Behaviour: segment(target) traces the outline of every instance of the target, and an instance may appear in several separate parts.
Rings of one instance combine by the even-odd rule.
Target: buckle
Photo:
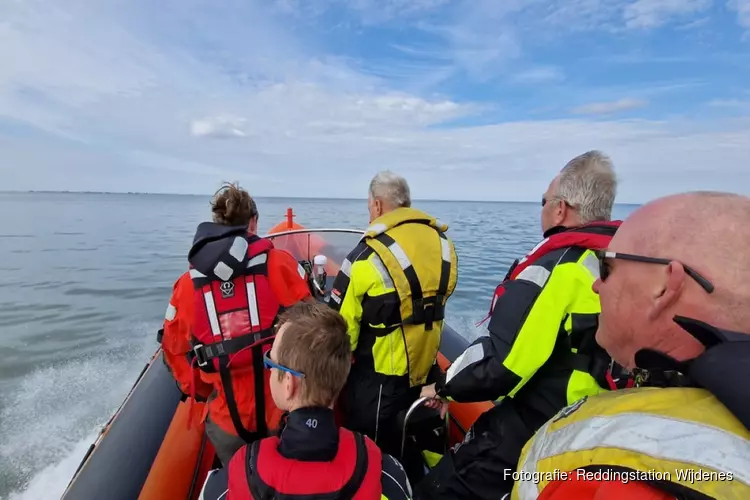
[[[208,360],[205,355],[204,344],[197,344],[192,349],[194,353],[197,360],[198,367],[203,367],[208,365]]]

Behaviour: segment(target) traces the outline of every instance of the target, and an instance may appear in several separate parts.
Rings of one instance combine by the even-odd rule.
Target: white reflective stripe
[[[372,232],[374,236],[381,234],[387,230],[387,226],[383,223],[378,223],[370,226],[366,229],[365,233],[369,233]]]
[[[459,373],[459,372],[468,367],[472,364],[481,360],[484,358],[484,350],[481,343],[477,343],[468,347],[454,362],[447,370],[446,379],[446,384]]]
[[[590,252],[583,261],[582,264],[586,269],[590,271],[595,280],[600,278],[600,263],[598,257]]]
[[[176,317],[177,309],[170,303],[169,302],[165,315],[165,319],[168,321],[172,321]]]
[[[228,253],[239,262],[243,260],[246,254],[248,247],[248,243],[246,239],[238,236],[234,240],[232,245]]]
[[[396,241],[388,247],[393,254],[399,262],[402,269],[405,270],[411,266],[411,263],[408,257],[400,245]]]
[[[394,283],[387,269],[384,264],[380,258],[377,254],[373,254],[372,261],[373,265],[379,273],[381,277],[385,288],[395,288]]]
[[[196,269],[190,269],[189,274],[191,278],[205,278],[207,277]]]
[[[249,260],[247,264],[248,268],[266,263],[267,259],[267,254],[263,253],[258,255],[257,255]]]
[[[750,485],[750,441],[726,431],[715,427],[669,417],[636,412],[605,416],[598,416],[570,424],[553,432],[547,432],[553,420],[548,421],[536,435],[522,468],[523,472],[535,472],[537,462],[566,453],[602,448],[615,448],[643,454],[661,460],[686,463],[732,474],[734,479]],[[539,493],[533,481],[519,481],[519,491],[521,499],[536,499]]]
[[[452,260],[451,245],[448,240],[441,237],[440,240],[441,244],[442,256],[442,260],[450,263]]]
[[[214,274],[222,280],[225,281],[229,281],[232,276],[233,271],[231,267],[230,267],[222,261],[219,261],[216,265],[213,270]]]
[[[347,257],[342,263],[340,267],[340,271],[344,273],[347,277],[351,277],[351,270],[352,264]]]
[[[307,275],[307,274],[304,268],[301,264],[298,263],[297,266],[297,272],[301,279],[305,279]]]
[[[206,307],[210,325],[213,336],[221,336],[221,334],[218,317],[213,298],[211,290],[204,293],[204,299]]]
[[[246,289],[248,300],[248,310],[250,315],[251,323],[252,327],[258,327],[260,323],[259,322],[258,306],[257,304],[256,291],[254,282],[246,282]]]
[[[544,287],[551,273],[545,268],[541,266],[528,266],[519,273],[515,280],[524,280],[532,282],[536,284],[540,287]]]

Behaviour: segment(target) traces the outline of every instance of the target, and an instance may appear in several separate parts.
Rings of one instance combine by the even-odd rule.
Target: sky
[[[256,196],[366,197],[369,180],[379,170],[390,169],[408,178],[414,199],[538,201],[552,178],[574,156],[596,148],[612,157],[619,179],[618,202],[637,203],[675,192],[708,188],[750,194],[750,0],[64,0],[8,0],[0,6],[0,190],[73,190],[210,194],[225,181],[238,181]]]

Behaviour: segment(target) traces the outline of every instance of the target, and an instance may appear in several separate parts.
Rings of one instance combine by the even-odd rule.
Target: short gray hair
[[[369,188],[369,194],[372,199],[379,199],[385,202],[393,208],[410,207],[411,205],[410,189],[407,182],[403,177],[388,170],[377,173],[370,183]]]
[[[582,224],[600,220],[610,220],[616,194],[617,181],[612,162],[610,158],[600,151],[592,150],[574,158],[563,168],[559,176],[559,183],[556,195],[578,211]]]

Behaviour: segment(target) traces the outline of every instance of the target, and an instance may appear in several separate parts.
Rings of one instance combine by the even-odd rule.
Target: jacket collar
[[[746,381],[750,379],[750,334],[746,334],[722,329],[701,321],[676,315],[674,321],[704,345],[706,349],[703,353],[694,359],[681,362],[663,353],[649,349],[642,349],[635,354],[636,365],[641,369],[659,373],[676,372],[684,375],[692,385],[703,388],[711,393],[739,419],[750,430],[750,385]]]

